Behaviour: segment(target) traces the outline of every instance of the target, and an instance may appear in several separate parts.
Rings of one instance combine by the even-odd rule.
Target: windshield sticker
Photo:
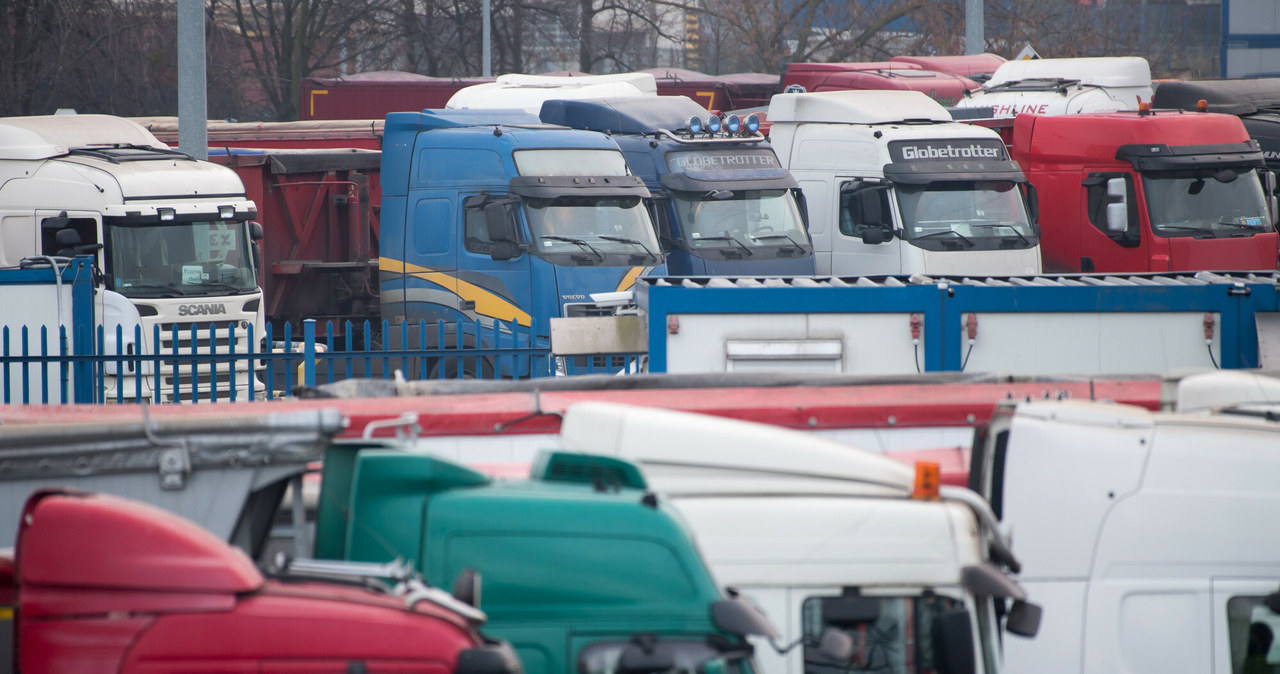
[[[1003,161],[1007,156],[1003,142],[997,139],[955,139],[953,140],[931,140],[895,141],[888,144],[892,162],[967,160]]]

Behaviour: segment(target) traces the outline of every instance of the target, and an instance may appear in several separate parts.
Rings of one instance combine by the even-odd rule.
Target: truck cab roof
[[[545,123],[617,134],[650,134],[662,129],[673,131],[686,128],[691,117],[705,118],[708,113],[704,107],[684,96],[663,96],[659,97],[634,97],[586,100],[548,100],[543,104],[540,117]]]
[[[641,96],[656,96],[656,80],[651,73],[623,73],[614,75],[558,76],[520,75],[515,74],[501,76],[494,82],[474,85],[461,89],[450,98],[445,107],[451,109],[478,108],[482,109],[515,107],[536,114],[546,100],[554,98],[579,99],[610,98]]]
[[[127,119],[106,115],[48,115],[44,116],[12,117],[0,119],[0,159],[34,160],[66,155],[72,148],[129,146],[146,147],[164,150],[170,149],[140,124]]]
[[[1253,114],[1263,111],[1280,112],[1280,78],[1261,78],[1255,79],[1189,80],[1160,82],[1156,87],[1151,107],[1191,110],[1195,110],[1199,100],[1207,101],[1208,111],[1240,116]]]
[[[952,118],[945,108],[925,94],[914,91],[831,91],[824,92],[776,94],[771,100],[767,115],[770,122],[774,124],[787,122],[810,123],[886,124],[908,121],[951,122]]]
[[[989,80],[983,86],[984,91],[1030,80],[1055,79],[1077,80],[1082,84],[1103,87],[1151,87],[1150,67],[1146,59],[1139,57],[1087,57],[1089,58],[1032,59],[1009,61],[1000,65]]]

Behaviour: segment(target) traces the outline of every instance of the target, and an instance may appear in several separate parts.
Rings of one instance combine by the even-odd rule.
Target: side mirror
[[[489,238],[492,242],[515,241],[514,229],[508,215],[509,211],[503,202],[492,202],[485,205],[483,211],[486,223],[486,227]]]
[[[735,597],[714,602],[711,607],[712,621],[717,628],[725,632],[745,636],[750,635],[761,636],[775,641],[779,635],[776,629],[769,620],[757,607],[740,597]]]
[[[848,663],[854,652],[854,646],[853,639],[845,631],[832,627],[825,627],[819,636],[817,648],[819,654],[830,661],[840,663]]]
[[[480,608],[481,598],[481,576],[477,570],[470,568],[464,568],[454,580],[452,593],[453,597],[475,608]]]
[[[879,226],[874,226],[866,229],[862,232],[861,239],[863,243],[871,245],[881,244],[893,240],[893,230],[887,227]]]
[[[1127,195],[1127,186],[1124,178],[1111,178],[1106,180],[1107,198],[1106,214],[1108,231],[1117,234],[1126,232],[1128,228]]]
[[[1280,615],[1280,592],[1272,593],[1266,596],[1265,601],[1266,606],[1275,614]]]
[[[522,251],[519,245],[509,240],[498,240],[490,244],[490,255],[493,260],[498,261],[510,260],[519,257]]]
[[[260,222],[254,221],[250,221],[248,224],[248,232],[251,241],[261,241],[264,237],[264,229]]]
[[[1022,600],[1014,600],[1006,618],[1006,630],[1012,634],[1029,638],[1034,637],[1038,632],[1042,614],[1042,608],[1038,605]]]
[[[669,650],[657,648],[657,638],[651,635],[636,635],[632,640],[623,650],[619,657],[616,670],[617,674],[655,674],[673,669],[675,665],[673,656]]]
[[[822,599],[822,614],[823,622],[839,627],[850,628],[876,622],[880,616],[880,601],[874,598],[851,595],[827,598]]]
[[[1038,193],[1034,185],[1028,182],[1023,184],[1025,185],[1024,197],[1028,208],[1028,214],[1032,224],[1037,225],[1039,220]]]
[[[975,674],[975,655],[971,621],[967,610],[960,608],[943,611],[936,620],[937,631],[936,640],[937,648],[935,660],[940,674]]]

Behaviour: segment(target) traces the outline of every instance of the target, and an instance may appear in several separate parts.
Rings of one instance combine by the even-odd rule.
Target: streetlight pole
[[[483,52],[482,59],[482,75],[485,77],[491,77],[491,5],[490,0],[484,0],[483,7],[482,48]]]
[[[965,51],[966,55],[980,54],[985,52],[984,22],[984,0],[965,0]]]
[[[179,150],[199,159],[207,159],[207,122],[205,29],[204,0],[178,0],[177,7]]]

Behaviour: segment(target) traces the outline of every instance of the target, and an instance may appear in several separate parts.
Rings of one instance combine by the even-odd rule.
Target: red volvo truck
[[[1273,174],[1264,170],[1264,158],[1256,140],[1251,140],[1239,118],[1222,114],[1169,111],[1143,111],[1066,115],[1019,114],[1014,123],[1010,152],[1038,193],[1043,267],[1045,272],[1155,272],[1213,270],[1273,270],[1278,266]]]
[[[0,671],[140,674],[146,672],[404,672],[520,674],[521,666],[509,644],[484,639],[476,629],[485,614],[439,590],[421,585],[407,592],[377,592],[354,582],[341,583],[297,576],[266,578],[245,554],[188,521],[163,510],[121,497],[48,489],[31,496],[24,510],[15,554],[0,561],[0,609],[10,618],[3,627],[10,653],[0,654]]]

